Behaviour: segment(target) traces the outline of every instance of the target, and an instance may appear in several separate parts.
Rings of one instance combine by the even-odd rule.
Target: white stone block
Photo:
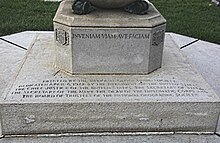
[[[165,20],[155,8],[152,4],[150,6],[148,15],[134,15],[118,10],[98,10],[86,15],[79,15],[73,14],[70,6],[73,1],[63,1],[60,6],[54,20],[54,24],[56,45],[56,64],[59,68],[72,74],[95,74],[99,73],[110,74],[147,74],[161,67],[162,61],[162,57],[166,24]]]
[[[182,132],[215,132],[216,130],[220,106],[220,99],[213,91],[205,81],[189,63],[172,41],[168,37],[165,45],[162,68],[148,75],[69,75],[54,68],[54,47],[52,37],[39,37],[31,49],[29,49],[29,54],[14,82],[1,98],[0,111],[2,119],[2,130],[3,134],[26,134],[49,133],[86,132],[122,132],[141,131]]]
[[[219,136],[220,134],[220,119],[219,117],[218,125],[217,126],[217,130],[216,132]]]

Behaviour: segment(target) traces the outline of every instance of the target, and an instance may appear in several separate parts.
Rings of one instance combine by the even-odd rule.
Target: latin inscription
[[[157,79],[101,79],[58,79],[54,80],[44,80],[40,83],[36,83],[24,85],[20,85],[10,94],[14,95],[21,96],[21,98],[52,98],[114,98],[121,97],[119,98],[142,97],[194,97],[200,95],[207,94],[208,92],[202,88],[201,88],[196,85],[191,83],[179,82],[174,79],[171,80]]]
[[[133,33],[127,34],[109,34],[105,33],[99,34],[90,34],[86,33],[82,34],[77,34],[73,33],[72,35],[73,39],[149,39],[150,35],[148,34],[131,34]]]

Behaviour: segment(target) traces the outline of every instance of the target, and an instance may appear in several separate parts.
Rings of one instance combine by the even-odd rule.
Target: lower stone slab
[[[111,132],[154,131],[173,132],[181,131],[188,132],[215,132],[219,115],[220,107],[220,99],[200,75],[193,68],[172,41],[169,37],[166,38],[162,68],[148,75],[69,75],[60,71],[54,67],[54,51],[53,38],[50,36],[39,36],[36,40],[35,44],[29,49],[27,57],[15,79],[14,83],[7,88],[1,98],[0,111],[2,122],[2,135],[9,135],[23,134],[54,133],[83,132]]]
[[[0,140],[1,143],[22,143],[26,142],[37,143],[51,143],[49,142],[56,143],[70,142],[73,143],[135,143],[133,142],[142,143],[169,143],[191,143],[189,142],[196,143],[219,143],[220,141],[220,137],[219,137],[215,135],[134,135],[114,136],[110,135],[112,136],[72,136],[44,137],[36,137],[38,136],[32,137],[16,137],[18,138],[13,137],[11,138],[9,137],[1,139]]]

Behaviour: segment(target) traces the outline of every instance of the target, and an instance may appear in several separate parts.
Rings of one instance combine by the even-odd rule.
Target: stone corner
[[[0,139],[3,138],[2,129],[2,120],[1,122],[2,119],[0,117]]]
[[[217,125],[216,134],[220,136],[220,115],[219,117],[218,124]]]

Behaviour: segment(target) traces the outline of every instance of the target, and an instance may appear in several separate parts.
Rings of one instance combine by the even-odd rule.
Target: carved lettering
[[[64,98],[117,98],[121,97],[125,98],[136,97],[191,97],[197,96],[201,94],[207,94],[208,92],[204,89],[195,84],[185,82],[177,81],[174,79],[169,80],[159,79],[141,79],[143,80],[137,79],[73,79],[75,80],[61,79],[53,80],[47,79],[49,80],[43,80],[42,83],[36,83],[25,85],[19,85],[11,94],[19,96],[24,99],[31,98],[55,98],[59,99]]]
[[[150,37],[150,35],[148,34],[130,34],[132,33],[128,34],[109,34],[105,33],[99,34],[90,34],[92,33],[88,34],[90,33],[82,34],[77,34],[73,33],[72,35],[73,39],[149,39]]]

